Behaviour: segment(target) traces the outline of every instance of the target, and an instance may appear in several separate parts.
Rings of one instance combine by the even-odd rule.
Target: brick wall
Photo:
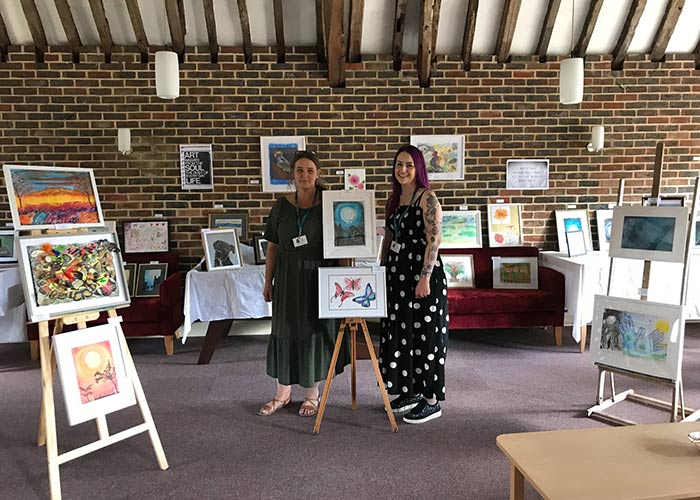
[[[121,221],[150,217],[159,212],[171,221],[171,246],[181,254],[183,270],[190,268],[202,255],[199,230],[207,225],[207,215],[220,203],[227,209],[248,211],[252,234],[260,234],[276,193],[263,193],[261,184],[250,184],[249,179],[260,179],[259,136],[305,135],[308,146],[319,152],[330,188],[342,190],[343,178],[334,171],[344,168],[366,168],[369,187],[376,189],[380,208],[388,190],[393,152],[413,134],[465,134],[465,180],[433,183],[444,209],[481,208],[486,238],[485,205],[498,199],[522,203],[527,243],[546,249],[556,249],[555,211],[572,204],[592,211],[616,200],[619,177],[627,179],[626,203],[636,203],[650,190],[656,143],[664,140],[666,147],[663,193],[689,195],[700,163],[692,163],[692,156],[700,156],[700,76],[691,57],[673,57],[658,65],[638,56],[625,63],[625,72],[613,74],[607,57],[594,56],[587,59],[584,104],[564,107],[558,103],[558,62],[540,63],[531,57],[504,65],[487,60],[476,60],[465,74],[458,56],[440,56],[434,68],[431,88],[419,88],[413,59],[406,59],[402,72],[393,72],[390,56],[369,56],[363,63],[347,65],[346,89],[329,89],[324,68],[318,65],[312,49],[289,52],[286,65],[276,64],[273,50],[258,48],[253,64],[245,65],[239,49],[224,49],[216,66],[209,63],[208,50],[190,51],[181,67],[181,98],[171,102],[156,98],[152,55],[150,65],[140,65],[138,53],[116,49],[109,65],[98,51],[83,53],[79,64],[71,64],[71,54],[58,48],[48,51],[45,64],[36,64],[31,48],[14,48],[0,68],[0,160],[4,163],[93,167],[106,219]],[[214,192],[187,192],[180,190],[179,145],[213,143],[215,183]],[[550,158],[550,189],[545,191],[505,191],[505,161],[510,158]],[[597,155],[586,152],[592,124],[606,125],[605,150]],[[116,148],[118,126],[132,129],[133,154],[123,157]],[[0,222],[10,220],[6,190],[0,189]],[[591,211],[591,226],[595,236],[595,215]]]

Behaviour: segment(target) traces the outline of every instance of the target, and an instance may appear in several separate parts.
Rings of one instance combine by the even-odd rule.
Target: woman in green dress
[[[272,415],[291,402],[291,385],[298,384],[303,388],[303,401],[299,410],[300,416],[311,416],[317,413],[319,401],[319,382],[326,378],[340,323],[334,319],[318,319],[318,268],[335,266],[337,261],[323,259],[323,231],[321,201],[322,186],[319,182],[320,165],[316,155],[309,151],[297,151],[291,165],[296,191],[278,199],[270,212],[264,237],[268,242],[264,295],[266,301],[272,301],[272,328],[267,350],[267,374],[278,381],[275,396],[258,411],[259,415]],[[336,367],[336,374],[341,373],[351,358],[345,340]]]

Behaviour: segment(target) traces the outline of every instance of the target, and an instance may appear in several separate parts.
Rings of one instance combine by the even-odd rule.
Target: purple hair
[[[430,189],[426,166],[422,152],[416,147],[412,145],[404,145],[399,148],[394,157],[392,165],[392,191],[387,205],[386,218],[387,222],[390,215],[398,208],[401,191],[401,185],[398,181],[395,174],[395,167],[398,155],[404,152],[409,153],[413,161],[415,168],[415,174],[416,188],[421,188]]]

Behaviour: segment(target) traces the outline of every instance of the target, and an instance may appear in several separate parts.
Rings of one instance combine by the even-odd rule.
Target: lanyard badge
[[[297,222],[298,233],[297,237],[291,239],[295,248],[301,247],[307,245],[308,241],[307,236],[303,234],[303,226],[309,215],[311,208],[313,207],[316,200],[317,190],[315,190],[312,200],[311,207],[304,210],[300,217],[300,211],[298,205],[298,193],[295,192],[295,207]]]

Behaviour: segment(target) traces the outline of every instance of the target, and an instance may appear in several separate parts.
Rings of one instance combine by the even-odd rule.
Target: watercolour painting
[[[493,289],[538,289],[538,257],[492,257],[493,271]]]
[[[376,256],[375,237],[375,223],[376,217],[374,191],[370,190],[346,190],[342,191],[322,191],[324,258],[364,258]]]
[[[385,277],[385,268],[380,266],[370,267],[343,267],[319,268],[319,318],[342,318],[355,317],[359,318],[380,317],[386,317],[387,310]]]
[[[168,263],[139,263],[137,279],[135,297],[156,297],[160,295],[160,287],[167,277],[167,273]]]
[[[428,174],[429,180],[438,180],[463,179],[464,175],[464,135],[416,135],[410,137],[410,144],[416,147],[422,152]]]
[[[443,254],[441,257],[443,264],[443,268],[446,276],[448,288],[474,288],[474,268],[472,255],[459,255]]]
[[[239,241],[246,241],[248,238],[248,214],[244,212],[231,212],[224,214],[209,214],[209,229],[215,229],[232,228],[236,230]]]
[[[362,190],[366,189],[366,169],[344,169],[344,189],[349,190],[356,190],[354,189]]]
[[[15,256],[15,239],[16,235],[15,231],[11,230],[0,230],[0,263],[7,262],[14,262],[18,259]]]
[[[469,248],[482,246],[481,221],[480,211],[476,210],[470,211],[442,211],[442,240],[440,246],[442,248]]]
[[[574,210],[556,210],[555,213],[559,251],[568,254],[568,250],[566,233],[570,231],[583,231],[586,252],[592,251],[592,246],[590,229],[588,221],[588,214],[587,210],[579,209]]]
[[[518,246],[523,244],[523,238],[521,208],[521,204],[488,204],[488,218],[489,246],[493,247],[502,246]]]
[[[598,234],[599,250],[607,253],[612,235],[612,230],[613,210],[603,209],[601,210],[596,210],[596,219]]]

